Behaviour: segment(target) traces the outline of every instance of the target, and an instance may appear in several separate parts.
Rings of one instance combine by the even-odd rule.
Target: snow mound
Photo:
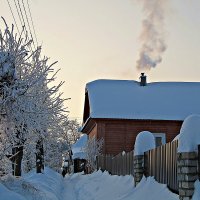
[[[192,200],[199,200],[200,198],[200,181],[198,180],[196,180],[195,185],[195,189],[194,194],[192,198]]]
[[[147,131],[143,131],[141,132],[137,135],[135,143],[134,153],[135,157],[137,155],[144,155],[144,151],[145,152],[149,150],[154,149],[156,147],[155,142],[155,138],[153,134],[151,132]]]
[[[78,173],[73,175],[69,175],[63,179],[61,175],[52,170],[47,168],[43,174],[36,174],[35,172],[31,172],[27,174],[20,178],[9,177],[5,177],[0,184],[0,199],[3,200],[95,200],[147,200],[179,200],[178,195],[172,193],[167,189],[166,185],[160,184],[151,177],[146,178],[144,177],[137,187],[134,187],[134,178],[130,175],[123,176],[111,175],[107,172],[98,171],[88,175],[83,175],[82,173]],[[199,191],[197,191],[197,186],[199,189],[200,185],[199,182],[195,182],[195,189],[196,187],[195,194],[193,200],[197,200],[199,195]]]
[[[166,185],[160,184],[153,179],[155,178],[150,177],[142,179],[141,183],[136,187],[134,187],[134,181],[133,177],[129,175],[125,176],[110,175],[106,172],[97,171],[92,174],[88,175],[84,175],[78,174],[70,176],[65,179],[65,185],[68,185],[64,195],[66,199],[75,200],[134,200],[175,200],[179,200],[178,195],[172,193],[168,190]]]
[[[178,195],[174,194],[175,193],[170,192],[165,184],[161,184],[156,181],[155,180],[153,177],[149,177],[147,178],[143,177],[143,178],[141,181],[133,191],[131,194],[130,194],[125,198],[122,199],[125,200],[163,200],[177,200],[179,199]],[[120,200],[122,200],[121,198]]]
[[[15,192],[10,190],[2,184],[0,182],[0,199],[5,200],[13,200],[11,199],[16,200],[26,200],[24,197],[19,194]]]
[[[181,128],[180,133],[178,140],[179,140],[178,148],[178,152],[190,152],[197,151],[198,145],[199,143],[200,145],[200,115],[189,115],[184,121]]]
[[[1,197],[2,193],[4,198],[0,198],[0,199],[7,200],[13,199],[26,200],[24,199],[33,200],[61,200],[60,195],[62,187],[62,181],[63,179],[61,175],[52,170],[48,168],[45,168],[44,174],[36,174],[35,171],[31,171],[30,173],[26,174],[22,177],[18,178],[12,177],[5,177],[2,182],[5,185],[2,188],[4,187],[4,191],[0,193],[0,197]],[[10,198],[10,194],[13,194],[13,198]],[[5,190],[6,186],[7,190]]]
[[[107,200],[116,200],[121,199],[124,194],[130,194],[131,192],[134,188],[134,182],[133,177],[128,175],[126,176],[109,175],[109,173],[107,172],[103,172],[99,170],[99,171],[93,173],[88,175],[81,175],[80,173],[67,178],[66,179],[65,181],[66,185],[70,185],[70,183],[74,193],[73,195],[68,192],[70,191],[66,191],[66,194],[63,196],[66,196],[66,199],[75,200]]]

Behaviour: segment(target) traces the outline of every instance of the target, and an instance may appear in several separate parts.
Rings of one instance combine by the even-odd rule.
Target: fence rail
[[[97,157],[97,168],[102,170],[106,170],[107,171],[113,175],[133,175],[134,168],[133,161],[133,151],[127,153],[123,152],[115,156],[111,155],[101,155]]]
[[[174,141],[166,144],[146,152],[145,153],[145,160],[144,164],[145,172],[145,176],[154,176],[157,181],[161,183],[167,184],[167,185],[172,191],[177,192],[178,192],[177,168],[177,153],[178,141]]]

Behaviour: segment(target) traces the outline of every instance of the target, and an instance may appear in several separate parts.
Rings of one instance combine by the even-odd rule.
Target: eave
[[[91,130],[95,127],[96,123],[95,119],[94,119],[90,117],[89,117],[83,125],[81,131],[81,132],[86,134],[90,133]]]

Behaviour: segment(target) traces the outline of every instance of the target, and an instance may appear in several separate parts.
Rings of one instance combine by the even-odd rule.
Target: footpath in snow
[[[98,171],[92,174],[88,175],[83,175],[80,173],[72,175],[69,175],[64,178],[59,174],[50,169],[46,168],[45,173],[43,174],[36,174],[35,172],[31,172],[18,179],[14,178],[11,176],[4,177],[0,182],[0,200],[179,200],[178,195],[174,194],[169,191],[165,185],[157,183],[152,177],[144,178],[138,186],[134,187],[133,176],[112,176],[105,172]],[[196,181],[196,190],[194,195],[193,200],[199,200],[200,192],[200,183]]]

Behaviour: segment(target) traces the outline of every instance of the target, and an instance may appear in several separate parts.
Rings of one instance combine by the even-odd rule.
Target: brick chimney
[[[140,80],[140,86],[146,86],[146,84],[147,86],[146,77],[145,73],[141,73]]]

